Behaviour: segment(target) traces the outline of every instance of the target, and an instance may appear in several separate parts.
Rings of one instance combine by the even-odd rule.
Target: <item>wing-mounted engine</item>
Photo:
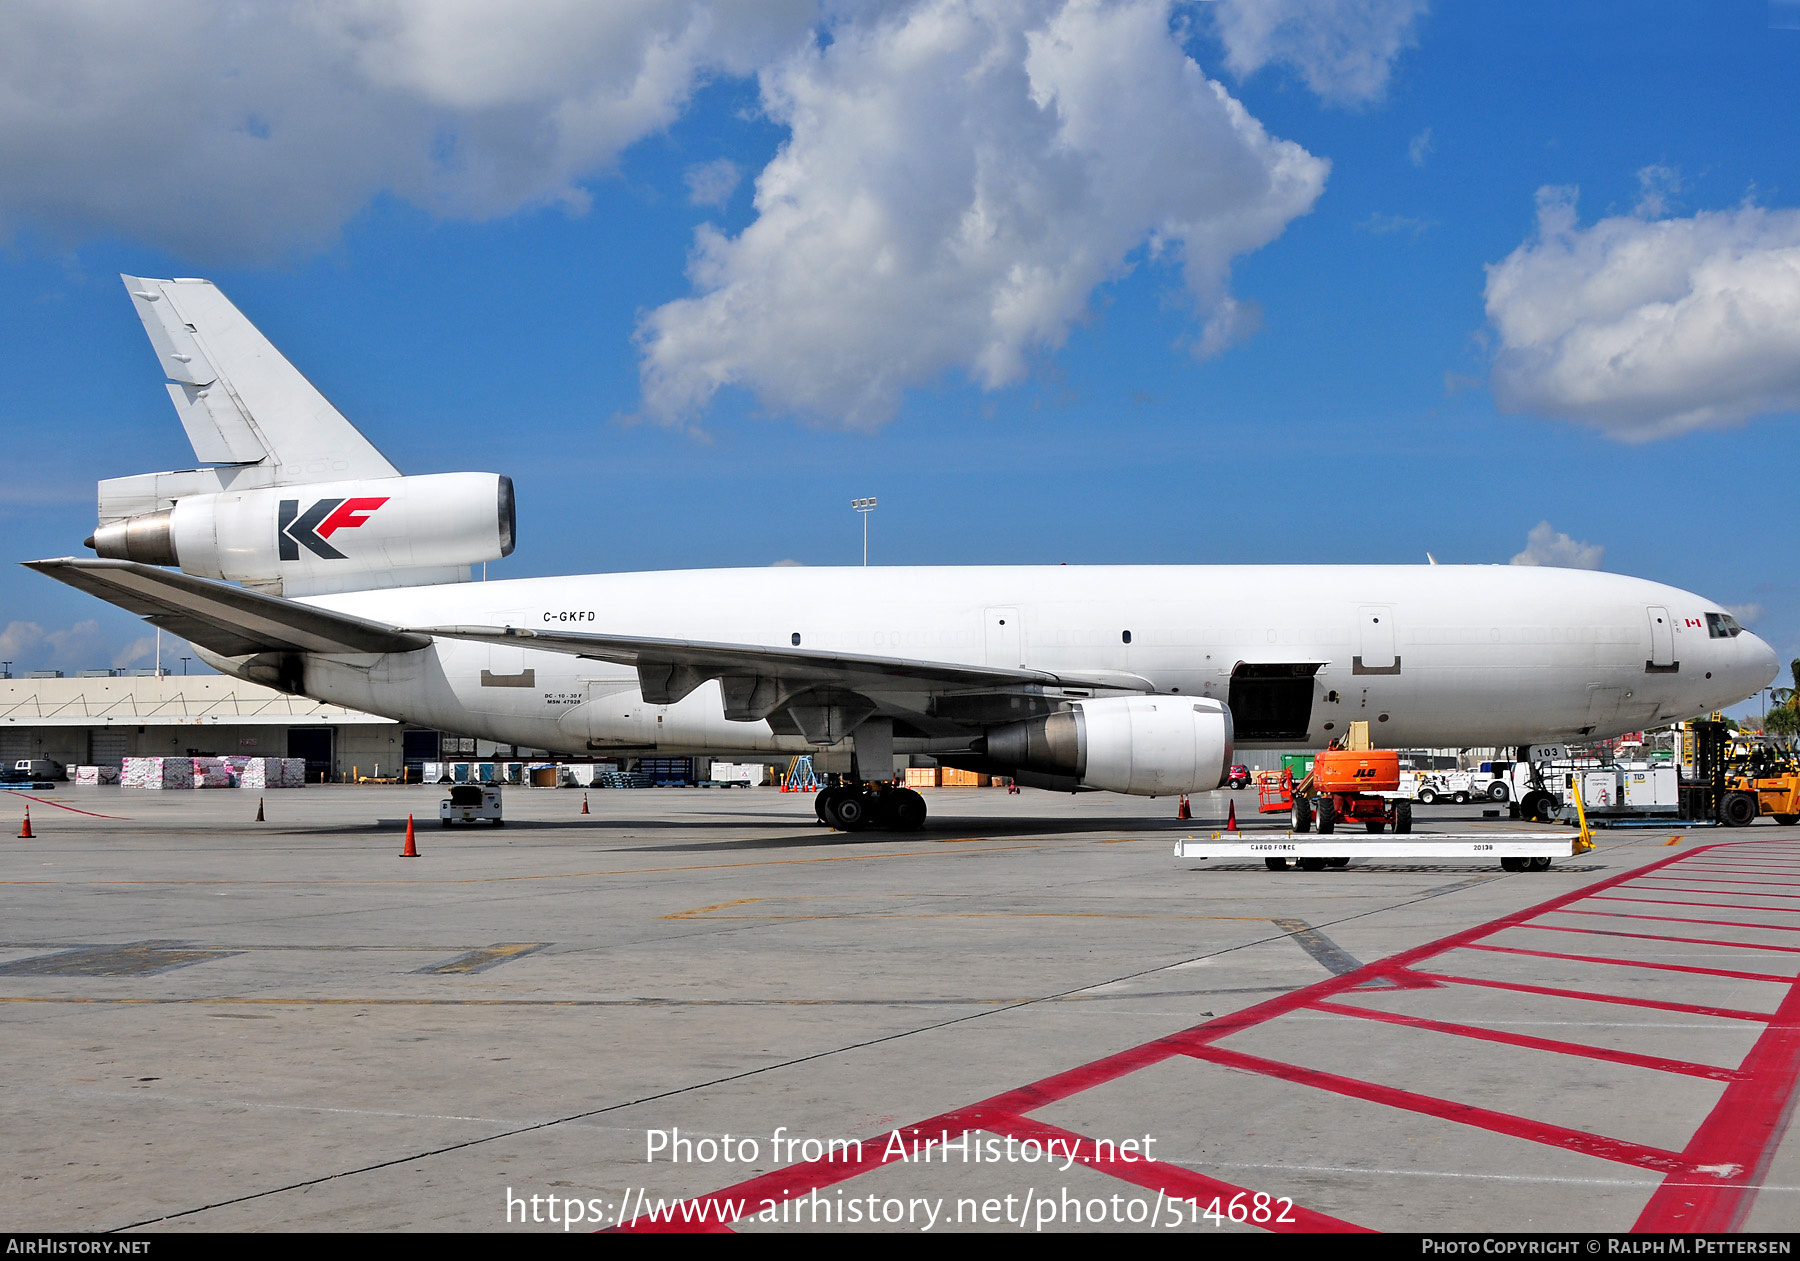
[[[1215,700],[1167,695],[1114,697],[1076,701],[1065,711],[991,728],[975,748],[984,766],[1013,775],[1027,785],[1064,789],[1086,788],[1149,796],[1208,791],[1225,780],[1232,762],[1234,734],[1230,709]]]
[[[511,479],[496,474],[458,473],[269,487],[184,495],[165,509],[119,518],[101,526],[89,542],[100,557],[176,567],[191,575],[233,581],[289,595],[468,580],[470,565],[502,558],[514,549],[515,515]]]

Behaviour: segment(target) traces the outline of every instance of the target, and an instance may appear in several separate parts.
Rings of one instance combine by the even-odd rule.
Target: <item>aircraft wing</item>
[[[407,629],[414,634],[552,651],[636,667],[647,703],[673,704],[709,678],[725,680],[728,710],[747,708],[731,704],[733,690],[762,690],[762,702],[748,707],[760,709],[781,694],[823,687],[856,691],[988,691],[1030,685],[1102,690],[1155,691],[1149,680],[1129,672],[1100,670],[1066,674],[1020,668],[1011,669],[781,647],[505,627],[444,626]]]
[[[26,566],[146,618],[150,623],[226,656],[240,656],[264,652],[379,653],[412,651],[429,646],[429,638],[361,618],[325,610],[243,588],[136,562],[107,559],[64,558],[25,562]]]

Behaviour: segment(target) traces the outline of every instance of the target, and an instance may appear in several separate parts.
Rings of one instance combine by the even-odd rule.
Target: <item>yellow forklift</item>
[[[1779,825],[1790,826],[1800,822],[1800,765],[1786,746],[1766,736],[1752,736],[1739,733],[1732,737],[1727,762],[1725,792],[1720,808],[1720,819],[1730,826],[1746,826],[1762,815],[1772,816]]]

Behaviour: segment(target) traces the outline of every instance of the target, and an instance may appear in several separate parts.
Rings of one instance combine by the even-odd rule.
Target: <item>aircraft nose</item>
[[[1744,680],[1753,693],[1769,686],[1774,682],[1780,671],[1780,662],[1773,648],[1758,636],[1747,632],[1739,637],[1740,649],[1745,661],[1743,669]]]

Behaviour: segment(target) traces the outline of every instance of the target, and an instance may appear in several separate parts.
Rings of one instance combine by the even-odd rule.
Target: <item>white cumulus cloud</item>
[[[1510,564],[1595,570],[1602,568],[1604,546],[1576,541],[1568,534],[1556,531],[1548,521],[1542,521],[1529,532],[1526,549],[1512,557]]]
[[[1367,103],[1383,96],[1393,64],[1401,52],[1416,44],[1415,22],[1427,9],[1426,0],[1215,0],[1210,8],[1232,72],[1244,78],[1269,64],[1282,64],[1298,73],[1312,91],[1328,102],[1343,105]],[[1429,153],[1429,129],[1423,136]]]
[[[685,175],[691,204],[724,207],[742,179],[738,165],[725,157],[690,167]]]
[[[698,84],[711,74],[746,75],[809,34],[818,19],[817,0],[606,0],[515,0],[502,8],[469,0],[167,0],[148,6],[98,0],[10,0],[0,13],[0,233],[30,227],[66,241],[110,233],[168,248],[194,259],[257,258],[323,245],[374,196],[387,192],[444,215],[485,219],[536,204],[586,205],[580,181],[605,169],[625,147],[675,121]]]
[[[1212,354],[1254,323],[1254,312],[1228,293],[1231,260],[1276,238],[1321,193],[1329,165],[1292,143],[1275,139],[1184,53],[1170,27],[1170,0],[923,0],[894,11],[844,22],[824,41],[762,71],[762,107],[792,135],[756,182],[756,219],[736,238],[708,226],[698,233],[689,269],[697,294],[652,311],[639,328],[645,410],[663,420],[682,420],[698,412],[721,386],[748,388],[767,407],[849,427],[871,427],[891,417],[902,391],[957,369],[990,390],[1021,379],[1033,354],[1060,347],[1097,285],[1126,272],[1134,250],[1179,264],[1201,325],[1195,349]]]
[[[1800,211],[1745,206],[1683,218],[1611,217],[1584,229],[1578,225],[1573,189],[1540,189],[1537,234],[1487,271],[1486,310],[1499,336],[1492,376],[1500,409],[1581,421],[1628,440],[1644,440],[1741,422],[1756,415],[1800,409]],[[1658,205],[1671,184],[1659,170],[1645,190]]]
[[[153,635],[125,637],[103,631],[98,621],[85,618],[69,626],[47,628],[33,621],[10,620],[0,632],[0,658],[10,662],[10,671],[16,678],[32,670],[55,669],[74,672],[81,669],[148,667],[155,661],[156,639]],[[179,669],[181,656],[192,656],[193,650],[188,641],[166,633],[162,637],[162,666]]]

